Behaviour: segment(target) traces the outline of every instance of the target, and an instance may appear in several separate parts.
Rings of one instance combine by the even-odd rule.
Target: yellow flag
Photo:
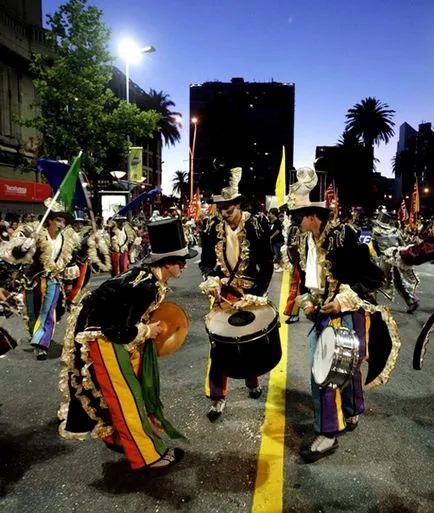
[[[285,203],[286,185],[286,165],[285,152],[285,148],[283,145],[282,150],[282,158],[276,182],[275,189],[275,195],[277,198],[277,207],[281,206]]]

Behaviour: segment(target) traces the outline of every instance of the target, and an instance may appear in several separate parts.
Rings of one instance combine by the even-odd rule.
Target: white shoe
[[[213,401],[212,405],[208,413],[207,414],[208,419],[212,422],[215,422],[221,415],[226,405],[226,399],[222,398],[221,399]]]

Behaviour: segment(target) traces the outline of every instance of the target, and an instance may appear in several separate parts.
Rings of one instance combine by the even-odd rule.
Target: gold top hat
[[[230,170],[230,175],[229,186],[222,189],[220,195],[213,195],[212,199],[213,203],[229,202],[241,197],[241,195],[238,190],[238,186],[241,179],[242,173],[242,167],[236,167],[231,169]]]
[[[314,169],[307,167],[301,167],[296,171],[297,181],[296,183],[290,185],[287,203],[289,210],[292,211],[304,208],[314,207],[326,209],[325,202],[310,202],[310,193],[318,183],[318,177]]]

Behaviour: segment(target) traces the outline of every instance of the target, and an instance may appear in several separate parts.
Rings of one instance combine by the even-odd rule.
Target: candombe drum
[[[336,328],[328,326],[321,333],[317,340],[314,355],[312,370],[313,377],[316,383],[322,387],[342,388],[354,374],[359,358],[359,349],[360,343],[354,331],[344,327]]]
[[[156,310],[151,313],[150,318],[150,322],[160,322],[161,333],[155,337],[154,341],[158,357],[165,357],[175,352],[184,344],[188,331],[188,317],[182,308],[175,303],[167,301],[163,301]]]
[[[205,319],[206,329],[210,339],[213,363],[221,369],[223,374],[229,377],[239,379],[262,375],[270,371],[279,363],[282,353],[279,332],[280,324],[278,314],[273,305],[270,303],[264,306],[248,306],[237,311],[231,307],[225,308],[216,308],[209,312]]]

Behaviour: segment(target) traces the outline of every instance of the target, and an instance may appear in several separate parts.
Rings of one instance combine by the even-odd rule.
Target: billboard
[[[127,201],[127,192],[116,193],[111,191],[100,191],[101,201],[101,208],[102,216],[105,222],[110,218],[117,214],[120,209],[126,205]]]

